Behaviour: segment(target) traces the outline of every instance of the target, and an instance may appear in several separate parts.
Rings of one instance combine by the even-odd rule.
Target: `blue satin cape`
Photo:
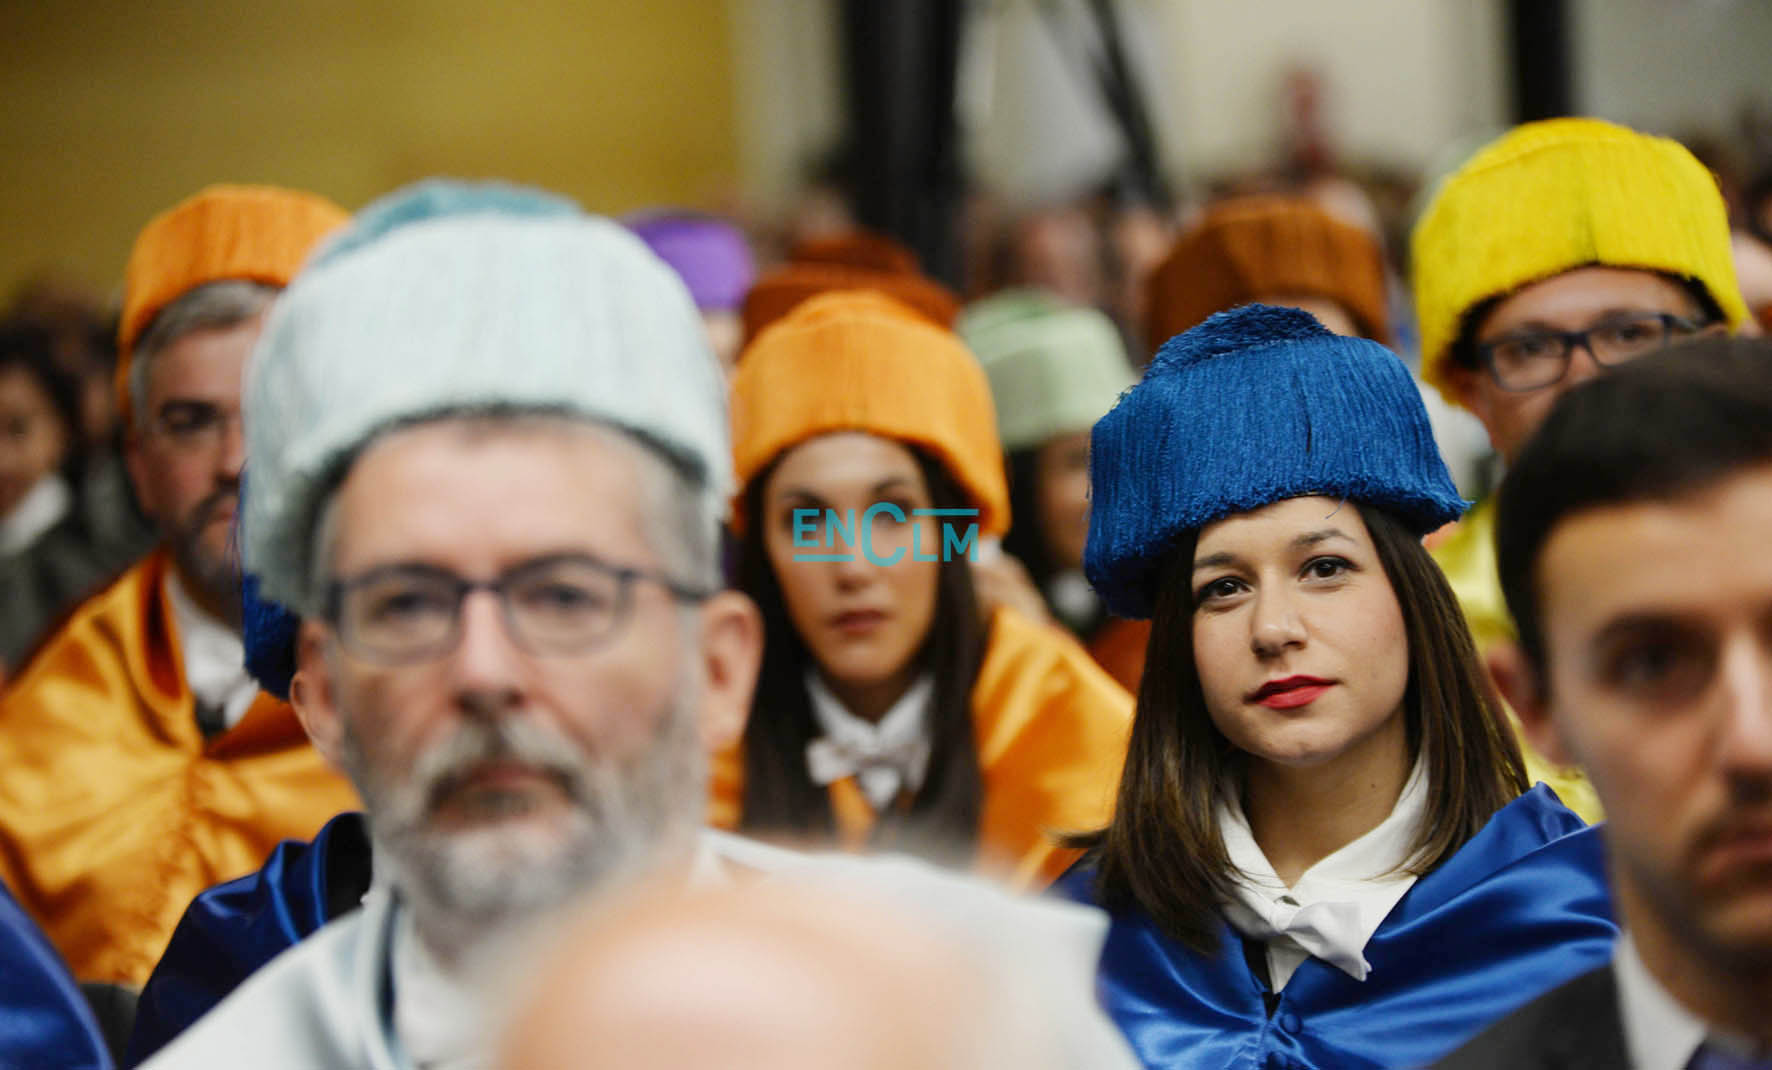
[[[4,886],[0,884],[0,1067],[52,1067],[68,1070],[110,1070],[111,1060],[93,1013],[53,947]]]
[[[1313,957],[1304,961],[1288,982],[1271,1017],[1264,1004],[1265,984],[1250,971],[1239,935],[1226,923],[1217,953],[1204,957],[1167,938],[1143,913],[1114,916],[1101,960],[1098,995],[1146,1066],[1168,1070],[1345,1070],[1425,1066],[1540,993],[1608,961],[1616,934],[1605,876],[1599,828],[1588,829],[1542,783],[1501,810],[1449,860],[1418,880],[1392,910],[1364,950],[1371,969],[1364,983]],[[1094,872],[1085,861],[1054,885],[1056,894],[1092,905]]]
[[[362,813],[348,812],[330,819],[310,843],[290,839],[278,845],[260,870],[201,892],[184,913],[161,959],[142,990],[125,1065],[133,1067],[146,1060],[221,1001],[253,972],[339,915],[355,907],[369,884],[369,845]]]

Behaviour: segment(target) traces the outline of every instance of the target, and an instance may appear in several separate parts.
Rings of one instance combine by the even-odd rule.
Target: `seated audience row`
[[[859,1022],[851,1064],[1357,1067],[1557,1063],[1578,1048],[1610,1065],[1759,1067],[1772,1047],[1758,1011],[1772,996],[1771,582],[1753,562],[1772,457],[1772,354],[1718,337],[1746,321],[1715,181],[1679,145],[1592,120],[1550,120],[1510,132],[1442,182],[1415,232],[1413,273],[1425,379],[1482,421],[1512,471],[1470,517],[1438,450],[1421,385],[1388,349],[1384,259],[1366,232],[1298,199],[1237,199],[1211,210],[1154,274],[1147,315],[1174,328],[1136,382],[1111,323],[1037,294],[1011,294],[967,312],[886,238],[816,240],[753,282],[744,243],[706,217],[610,221],[522,187],[428,181],[346,215],[318,196],[267,187],[214,186],[149,223],[128,267],[117,382],[131,478],[162,544],[51,634],[0,695],[0,876],[23,908],[0,920],[17,989],[2,1059],[165,1067],[292,1066],[564,1065],[580,1043],[559,1021],[610,1021],[599,1056],[641,1066],[619,1024],[655,1021],[671,1038],[643,1057],[694,1061],[743,1049],[760,1065],[829,1062],[829,1034],[772,1025],[799,993]],[[40,538],[71,511],[53,435],[53,421],[6,490]],[[553,952],[556,984],[527,1013],[516,1003],[560,924],[581,910],[590,944]],[[61,388],[27,359],[1,384],[42,419]],[[731,957],[696,970],[669,934],[698,927]],[[821,851],[908,852],[972,875]],[[698,975],[708,1000],[670,1000],[672,970]],[[1109,663],[1127,651],[1136,704],[1077,638]],[[785,978],[779,991],[734,991],[745,972]]]

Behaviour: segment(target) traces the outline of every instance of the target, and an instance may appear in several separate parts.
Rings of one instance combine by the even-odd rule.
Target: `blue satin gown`
[[[1216,953],[1201,956],[1168,938],[1143,914],[1115,915],[1101,961],[1099,996],[1146,1066],[1171,1070],[1348,1070],[1425,1066],[1532,998],[1609,960],[1616,937],[1598,829],[1588,829],[1541,784],[1503,808],[1451,858],[1418,880],[1393,909],[1364,950],[1371,969],[1364,983],[1313,957],[1303,963],[1285,986],[1271,1015],[1264,1000],[1265,984],[1250,970],[1239,935],[1225,923]],[[1057,882],[1056,894],[1093,904],[1093,871],[1085,861]]]

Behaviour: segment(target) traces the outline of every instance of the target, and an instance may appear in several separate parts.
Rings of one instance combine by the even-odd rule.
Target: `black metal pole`
[[[1513,112],[1516,123],[1571,114],[1574,110],[1571,16],[1568,0],[1508,0],[1507,7]]]
[[[955,106],[962,0],[844,0],[842,26],[848,118],[848,145],[857,217],[865,225],[888,233],[915,249],[928,273],[954,286],[960,282],[961,262],[956,232],[961,204],[961,172],[958,157]]]
[[[1142,87],[1126,53],[1122,28],[1113,0],[1090,0],[1103,46],[1102,68],[1098,73],[1101,94],[1110,112],[1116,118],[1127,145],[1127,160],[1116,182],[1117,192],[1122,196],[1156,206],[1168,205],[1167,185],[1161,174],[1156,138],[1146,105]]]

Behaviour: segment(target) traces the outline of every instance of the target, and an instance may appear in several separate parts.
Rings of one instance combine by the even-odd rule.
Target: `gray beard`
[[[659,862],[687,851],[702,823],[707,768],[697,729],[695,688],[685,686],[660,718],[655,737],[626,763],[585,753],[574,742],[520,715],[471,720],[426,752],[404,773],[380,769],[364,750],[347,716],[341,761],[365,801],[375,863],[412,907],[419,935],[445,962],[564,906],[581,896],[641,877]],[[485,825],[463,831],[432,828],[432,811],[456,772],[495,756],[532,763],[555,777],[570,801],[564,821],[543,829],[514,823],[528,805],[523,798],[492,795],[479,802]]]
[[[230,490],[212,493],[179,524],[163,533],[180,575],[200,604],[220,613],[224,621],[237,630],[240,626],[240,606],[239,602],[240,572],[237,554],[230,538],[230,548],[219,560],[202,546],[200,537],[212,513],[223,504],[236,500],[236,492]]]

